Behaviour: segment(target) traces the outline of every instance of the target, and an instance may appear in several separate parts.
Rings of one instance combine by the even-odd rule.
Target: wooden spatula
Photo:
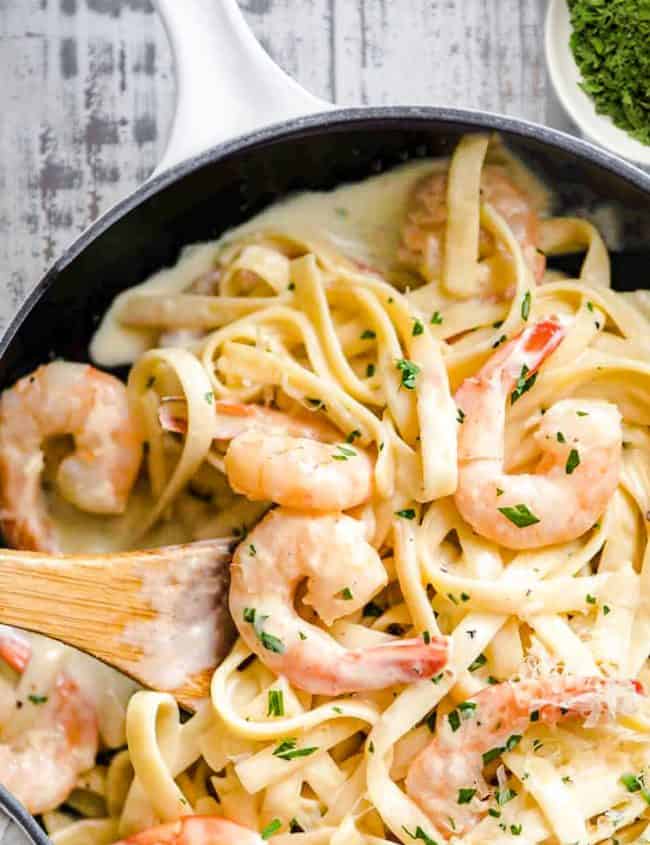
[[[208,696],[211,674],[226,654],[235,638],[235,629],[227,607],[230,556],[228,541],[215,540],[143,551],[116,554],[51,556],[46,554],[0,549],[0,622],[46,635],[78,648],[120,670],[147,687],[167,690],[186,708],[193,710],[198,700]]]

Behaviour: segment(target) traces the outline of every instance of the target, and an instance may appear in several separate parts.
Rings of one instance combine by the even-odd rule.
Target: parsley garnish
[[[566,441],[565,437],[562,432],[558,431],[556,435],[557,441],[560,443],[565,443]]]
[[[361,334],[360,338],[364,340],[374,339],[376,338],[376,334],[375,330],[367,329]]]
[[[373,363],[369,363],[366,368],[366,377],[369,378],[373,377],[375,373],[375,366]]]
[[[521,834],[522,830],[522,825],[520,824],[511,824],[510,827],[510,831],[512,835],[517,836]]]
[[[415,518],[416,514],[415,510],[411,508],[407,508],[395,512],[395,515],[401,518],[412,520]]]
[[[443,323],[443,318],[439,311],[435,311],[432,316],[430,322],[431,324],[435,325],[439,325]]]
[[[531,295],[530,291],[526,291],[521,304],[521,316],[524,321],[527,321],[530,313],[531,301]]]
[[[603,615],[607,615],[611,612],[611,608],[609,606],[605,605],[604,604],[602,609],[603,611]]]
[[[412,334],[414,336],[418,336],[423,334],[424,330],[424,326],[420,319],[416,318],[413,325]]]
[[[495,794],[496,800],[500,807],[504,805],[517,796],[517,792],[511,789],[505,789],[501,790],[497,790]]]
[[[514,389],[511,394],[511,404],[514,404],[521,396],[532,388],[537,378],[537,373],[533,373],[531,376],[527,375],[530,371],[527,365],[523,363],[522,368]]]
[[[361,437],[361,432],[357,429],[353,430],[347,435],[346,439],[346,443],[350,443],[349,444],[353,443],[355,439]]]
[[[497,348],[503,343],[507,340],[507,336],[503,333],[497,340],[492,343],[492,348],[495,349]]]
[[[473,672],[487,663],[487,659],[484,654],[479,654],[475,660],[468,666],[468,671]]]
[[[267,716],[283,716],[285,711],[284,712],[283,690],[268,690],[268,699]]]
[[[357,456],[358,453],[354,450],[348,447],[341,444],[337,444],[335,448],[339,451],[331,455],[332,459],[342,461],[347,461],[349,457]]]
[[[304,830],[295,817],[290,820],[289,825],[289,833],[303,833]]]
[[[580,459],[579,452],[575,448],[571,449],[571,450],[567,459],[565,469],[567,474],[572,474],[573,472],[580,463]]]
[[[209,391],[204,394],[204,398],[208,404],[212,404],[214,397],[213,391]]]
[[[532,513],[525,504],[518,504],[497,509],[502,514],[517,527],[522,528],[530,526],[540,522],[539,518]]]
[[[402,828],[407,835],[414,840],[420,840],[426,845],[438,845],[436,841],[431,838],[420,826],[417,826],[414,832],[409,831],[407,827],[403,826]]]
[[[256,556],[256,548],[254,544],[250,544],[248,548],[250,557],[251,556]]]
[[[338,593],[334,596],[343,600],[353,600],[354,597],[349,587],[345,587]]]
[[[416,378],[420,371],[420,367],[412,361],[405,359],[399,359],[396,363],[397,369],[401,371],[401,383],[404,388],[411,390],[415,389]]]
[[[468,804],[472,799],[476,793],[477,790],[473,788],[459,788],[458,793],[457,804]]]
[[[465,412],[460,408],[457,408],[457,421],[459,424],[463,424],[465,420],[466,416]]]
[[[591,0],[569,0],[572,30],[570,46],[582,77],[580,86],[593,101],[597,113],[608,115],[617,126],[645,145],[650,144],[650,102],[647,95],[647,81],[650,77],[650,54],[646,47],[650,42],[650,21],[645,4],[635,0],[620,0],[616,4],[595,2]]]
[[[297,740],[293,738],[289,738],[282,741],[278,747],[273,750],[272,754],[284,760],[290,761],[294,759],[309,756],[319,750],[317,747],[296,748]]]
[[[586,602],[589,604],[595,605],[596,603],[596,597],[592,595],[588,594],[586,596]]]
[[[285,646],[281,639],[264,631],[263,628],[264,623],[269,617],[266,615],[257,615],[255,608],[244,608],[243,614],[243,618],[245,622],[253,624],[256,635],[264,648],[275,653],[282,654],[285,652]]]
[[[265,840],[269,839],[272,836],[281,828],[282,824],[279,819],[275,818],[269,824],[265,826],[261,833],[261,838]]]
[[[453,709],[447,716],[449,724],[453,732],[456,732],[460,727],[460,716],[457,710]]]
[[[47,695],[28,694],[28,700],[32,703],[36,705],[44,704],[49,700]]]

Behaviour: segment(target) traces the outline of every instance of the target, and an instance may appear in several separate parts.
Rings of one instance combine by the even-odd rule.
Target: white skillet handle
[[[235,0],[158,0],[158,6],[168,34],[175,60],[177,95],[176,109],[168,145],[154,175],[214,145],[275,122],[329,109],[332,105],[311,95],[280,69],[269,57],[251,32]]]

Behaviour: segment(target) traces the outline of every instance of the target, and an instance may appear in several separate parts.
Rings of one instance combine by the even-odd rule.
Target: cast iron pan
[[[0,341],[0,388],[6,387],[39,364],[56,357],[88,361],[88,343],[99,320],[117,293],[139,282],[162,266],[174,263],[183,245],[215,237],[293,191],[330,188],[343,182],[359,180],[412,158],[448,154],[463,133],[475,131],[498,131],[509,146],[544,178],[556,193],[556,210],[598,216],[604,206],[613,206],[621,221],[621,232],[613,254],[613,279],[618,290],[650,285],[650,177],[638,169],[574,137],[527,122],[475,111],[412,107],[332,110],[303,91],[273,64],[248,31],[233,0],[160,0],[177,62],[179,101],[170,144],[159,174],[97,221],[64,253],[31,294]],[[0,789],[0,802],[38,845],[50,842],[11,798]],[[186,156],[218,139],[225,142],[192,156]],[[241,135],[260,123],[276,124]],[[279,116],[293,118],[278,125]]]

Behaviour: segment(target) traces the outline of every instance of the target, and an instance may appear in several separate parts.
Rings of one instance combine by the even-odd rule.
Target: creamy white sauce
[[[90,348],[91,359],[99,366],[110,367],[131,363],[152,345],[157,335],[151,331],[128,328],[120,323],[117,316],[121,308],[128,307],[128,296],[132,293],[168,293],[181,292],[191,280],[213,269],[220,245],[250,231],[268,228],[282,228],[304,231],[306,226],[326,237],[346,255],[384,271],[393,265],[399,243],[400,229],[414,183],[442,160],[421,159],[358,183],[343,185],[331,191],[299,193],[275,204],[240,226],[225,232],[219,240],[190,246],[184,249],[177,264],[161,270],[142,283],[120,294],[104,317],[92,341]]]

